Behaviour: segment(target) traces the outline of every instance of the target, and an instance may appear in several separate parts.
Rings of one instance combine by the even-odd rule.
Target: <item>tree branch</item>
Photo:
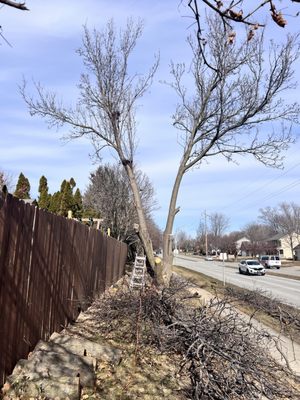
[[[21,3],[9,0],[0,0],[0,3],[20,10],[29,11],[29,9],[25,6],[25,2],[23,2]]]

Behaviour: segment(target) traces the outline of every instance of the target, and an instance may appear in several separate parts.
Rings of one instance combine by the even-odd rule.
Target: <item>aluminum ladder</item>
[[[139,289],[143,289],[145,285],[145,281],[146,263],[146,257],[136,256],[132,272],[130,283],[130,288],[133,289],[137,288]]]

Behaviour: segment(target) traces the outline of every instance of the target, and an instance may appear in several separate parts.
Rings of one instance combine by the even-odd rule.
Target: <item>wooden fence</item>
[[[53,331],[59,331],[78,316],[80,310],[87,307],[93,297],[115,282],[123,275],[127,251],[126,245],[102,234],[99,230],[88,227],[78,222],[54,215],[19,200],[8,194],[5,200],[0,199],[0,388],[4,382],[6,376],[10,374],[18,359],[26,357],[40,339],[47,340]]]

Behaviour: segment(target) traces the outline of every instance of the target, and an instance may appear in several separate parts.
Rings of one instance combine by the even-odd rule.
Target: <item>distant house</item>
[[[294,233],[290,235],[286,234],[278,233],[272,237],[267,240],[267,242],[275,246],[277,252],[280,256],[281,258],[288,259],[293,259],[295,255],[296,251],[295,249],[300,245],[300,235],[296,233]]]
[[[242,238],[238,240],[235,242],[236,246],[237,255],[242,256],[247,256],[248,254],[248,252],[244,249],[243,248],[243,243],[246,244],[250,243],[250,240],[246,237],[242,237]]]
[[[269,242],[265,240],[260,240],[252,241],[247,238],[248,237],[243,237],[236,242],[237,250],[237,254],[240,256],[247,257],[245,256],[254,257],[259,257],[260,255],[269,254],[277,254],[276,246],[271,242]]]
[[[296,260],[300,260],[300,244],[299,244],[295,247],[294,248],[294,253]]]

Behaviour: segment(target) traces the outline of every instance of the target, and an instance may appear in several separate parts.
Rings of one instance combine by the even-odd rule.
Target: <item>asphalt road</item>
[[[191,270],[197,271],[222,281],[225,279],[225,284],[227,282],[250,290],[261,289],[269,293],[283,302],[300,308],[300,281],[287,278],[282,278],[273,273],[268,275],[268,269],[265,276],[255,276],[241,275],[239,274],[237,264],[235,264],[235,268],[232,268],[232,264],[224,263],[217,261],[207,261],[182,255],[174,257],[174,265],[181,266]],[[281,273],[285,273],[282,269]]]

